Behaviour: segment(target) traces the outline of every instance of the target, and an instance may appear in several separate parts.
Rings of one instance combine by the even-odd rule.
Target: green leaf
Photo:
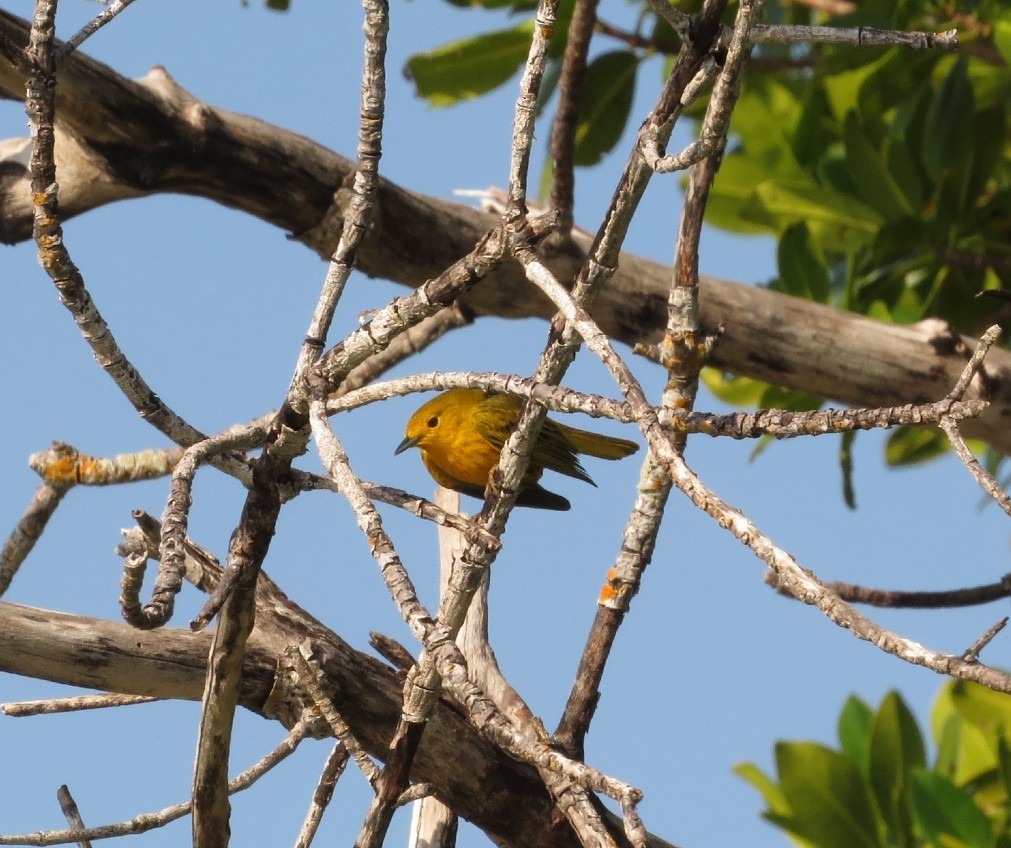
[[[729,375],[714,368],[707,367],[702,370],[700,375],[704,383],[711,393],[723,402],[736,409],[760,408],[762,395],[768,387],[767,383],[749,378]]]
[[[874,210],[851,197],[837,192],[826,191],[823,187],[812,184],[766,182],[758,187],[758,195],[768,210],[787,219],[818,221],[833,225],[871,232],[875,231],[883,222],[880,215]]]
[[[290,4],[289,0],[266,0],[265,4],[268,9],[279,11],[288,11]]]
[[[871,738],[871,771],[882,766],[887,772],[907,773],[914,768],[926,766],[926,755],[924,741],[915,717],[898,692],[893,690],[887,693],[874,717]]]
[[[976,206],[991,180],[998,179],[998,169],[1001,165],[1007,141],[1007,130],[1006,113],[1003,107],[995,107],[979,113],[976,118],[972,143],[971,162],[966,174],[963,207],[967,212]]]
[[[848,113],[857,109],[858,102],[863,82],[876,73],[883,64],[888,63],[887,55],[874,61],[868,62],[850,70],[828,74],[821,80],[829,103],[838,121],[842,122]]]
[[[805,411],[817,409],[822,405],[823,399],[817,396],[771,384],[765,384],[765,388],[759,399],[760,408],[771,409],[777,409],[795,411]]]
[[[754,188],[767,178],[768,172],[763,162],[742,152],[734,152],[724,158],[711,190],[705,212],[706,222],[731,232],[745,234],[753,234],[775,232],[778,228],[763,222],[752,221],[744,215],[744,210],[754,202]]]
[[[877,209],[887,222],[913,213],[913,208],[893,178],[886,160],[868,137],[854,112],[847,116],[844,126],[846,165],[853,184],[860,199]]]
[[[1002,801],[1002,806],[1006,808],[1011,797],[1011,748],[1002,734],[998,739],[997,751],[998,761],[998,775],[1003,796]],[[1006,819],[1009,812],[1005,809],[1004,814]]]
[[[861,120],[868,126],[877,126],[883,131],[887,128],[884,123],[890,120],[890,111],[908,101],[914,91],[929,79],[933,68],[938,62],[938,51],[911,51],[901,48],[887,50],[874,65],[874,71],[861,82],[858,95],[858,110]],[[875,138],[879,143],[883,138]]]
[[[870,781],[879,809],[889,824],[892,840],[900,844],[909,844],[912,840],[905,802],[906,778],[913,769],[922,768],[926,762],[923,740],[915,718],[897,692],[891,691],[885,697],[873,721],[870,750]]]
[[[823,402],[821,398],[801,392],[777,386],[756,379],[726,374],[716,369],[707,367],[702,370],[701,377],[706,386],[719,400],[736,409],[783,409],[795,411],[802,411],[820,408]]]
[[[993,39],[995,45],[1003,56],[1006,63],[1011,64],[1011,11],[1006,11],[994,25]]]
[[[910,806],[913,817],[927,843],[936,848],[992,848],[995,844],[995,835],[989,820],[967,792],[957,786],[944,776],[937,773],[923,770],[914,772],[911,777],[910,794]]]
[[[796,126],[796,130],[791,141],[791,147],[798,162],[806,168],[813,167],[829,146],[837,141],[838,135],[838,125],[831,113],[831,109],[823,88],[819,86],[813,88],[808,96],[804,98],[802,111]]]
[[[427,53],[413,55],[406,64],[406,72],[415,83],[417,95],[426,99],[434,106],[444,107],[481,95],[508,81],[525,61],[528,53],[534,25],[531,20],[514,28],[487,33],[445,45]]]
[[[779,277],[775,288],[780,291],[820,303],[827,303],[830,295],[830,286],[828,270],[823,261],[814,251],[811,243],[810,234],[805,224],[795,224],[787,229],[780,238],[777,251]]]
[[[922,174],[910,148],[904,139],[890,139],[885,146],[885,166],[895,186],[904,198],[904,205],[915,212],[921,209],[926,191]]]
[[[934,736],[938,743],[938,757],[936,770],[947,775],[957,785],[962,786],[979,781],[983,776],[994,771],[999,763],[993,739],[966,717],[965,712],[973,712],[975,708],[963,700],[959,692],[963,687],[947,684],[939,695],[932,712],[931,721]],[[961,684],[965,681],[954,681]]]
[[[903,427],[890,434],[887,440],[885,452],[886,463],[891,466],[908,465],[928,461],[944,454],[947,450],[947,440],[939,433],[922,428]]]
[[[840,714],[838,724],[838,734],[842,751],[863,768],[869,762],[870,736],[873,713],[869,705],[856,695],[849,695]]]
[[[780,786],[792,812],[774,819],[792,834],[824,848],[880,848],[879,827],[870,797],[868,786],[853,760],[847,756],[814,743],[805,742],[781,743],[776,745],[776,760]]]
[[[793,180],[804,178],[805,172],[793,156],[791,143],[794,129],[802,117],[803,107],[797,95],[783,84],[767,77],[757,76],[750,79],[737,103],[731,121],[731,129],[738,137],[744,154],[761,163],[765,176]]]
[[[995,740],[998,734],[1006,737],[1011,736],[1011,697],[1004,693],[996,692],[981,685],[962,680],[951,682],[948,691],[954,710],[964,717],[991,738]]]
[[[962,786],[962,781],[956,779],[961,751],[963,730],[966,723],[962,717],[954,713],[948,713],[942,725],[937,725],[936,714],[931,718],[934,726],[934,736],[937,746],[937,754],[934,770],[951,778],[958,784]]]
[[[967,59],[963,56],[954,63],[941,86],[935,93],[928,108],[921,154],[926,168],[937,179],[965,164],[971,151],[974,116],[974,94],[969,80]]]
[[[638,57],[630,51],[622,50],[604,54],[593,60],[587,69],[581,97],[580,116],[575,135],[574,163],[583,166],[597,164],[606,153],[610,152],[619,140],[627,122],[634,95],[636,74],[639,63]]]
[[[884,220],[877,211],[851,196],[811,183],[768,181],[756,187],[755,197],[765,214],[785,227],[791,223],[806,222],[814,235],[845,242],[848,236],[864,240],[876,234]]]
[[[777,784],[753,763],[742,763],[734,766],[733,771],[759,791],[768,806],[770,811],[777,814],[787,815],[791,812],[785,797]]]

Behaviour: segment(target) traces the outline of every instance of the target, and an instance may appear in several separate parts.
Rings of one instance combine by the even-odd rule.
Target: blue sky
[[[645,584],[618,639],[587,746],[588,762],[646,791],[642,814],[649,829],[684,846],[785,845],[783,836],[760,820],[761,801],[730,769],[744,759],[769,769],[776,738],[834,741],[836,715],[851,691],[874,703],[897,687],[923,718],[943,680],[878,652],[807,608],[777,596],[762,583],[763,564],[675,493]],[[271,226],[198,199],[159,197],[118,204],[66,223],[66,243],[123,348],[160,395],[196,426],[211,432],[274,408],[281,399],[325,271],[324,262]],[[857,512],[843,508],[835,438],[780,443],[750,462],[751,445],[699,437],[689,441],[688,461],[712,487],[821,577],[895,588],[945,588],[994,581],[1007,570],[1007,530],[998,509],[980,509],[980,492],[952,458],[911,470],[885,471],[882,434],[860,434],[855,445]],[[305,134],[347,156],[354,154],[361,59],[359,8],[296,0],[286,15],[249,3],[137,3],[85,45],[85,51],[134,78],[159,63],[198,98]],[[639,457],[620,463],[586,462],[599,488],[564,479],[550,481],[575,504],[568,514],[517,511],[493,572],[491,639],[505,672],[550,728],[557,722],[593,612],[598,588],[614,556],[638,475]],[[95,363],[27,244],[2,249],[0,354],[5,362],[0,526],[5,534],[17,522],[37,482],[26,458],[58,438],[98,456],[163,446],[163,438],[142,422]],[[88,824],[96,825],[163,808],[187,797],[191,776],[199,705],[186,703],[27,719],[0,718],[0,760],[19,766],[0,809],[0,834],[62,827],[55,789],[67,782]],[[417,100],[400,69],[410,53],[501,24],[503,19],[438,3],[393,1],[383,174],[411,189],[450,199],[454,190],[506,185],[514,85],[480,101],[438,111]],[[315,492],[284,509],[265,568],[285,591],[357,647],[365,650],[370,629],[410,642],[347,508],[337,497]],[[112,552],[133,508],[162,513],[167,481],[71,492],[5,600],[118,620],[119,562]],[[328,747],[310,744],[233,804],[233,844],[289,845],[296,834]],[[531,373],[546,333],[542,322],[481,320],[397,370],[397,375],[443,368]],[[428,495],[433,489],[416,453],[392,456],[416,398],[369,407],[334,423],[360,476]],[[1004,613],[1000,605],[962,612],[875,614],[876,619],[933,648],[959,652]],[[238,484],[209,469],[198,477],[189,533],[222,556],[245,494]],[[679,211],[679,182],[656,177],[626,244],[629,251],[669,262]],[[775,273],[773,242],[706,233],[701,271],[746,283],[762,283]],[[382,515],[427,603],[436,605],[435,529],[385,507]],[[626,138],[598,168],[578,173],[577,223],[594,230],[629,148]],[[349,842],[358,829],[368,800],[363,778],[349,767],[319,838]],[[403,289],[356,275],[341,306],[332,341]],[[280,726],[243,713],[236,725],[233,773],[248,767],[284,736]],[[0,701],[71,694],[55,686],[0,674]],[[615,395],[602,366],[583,351],[566,384]],[[57,30],[66,37],[101,7],[85,0],[64,0]],[[661,70],[658,59],[641,74],[633,127],[655,99]],[[17,103],[2,104],[0,138],[26,135],[25,113]],[[175,846],[189,838],[189,821],[135,839],[147,846]],[[633,359],[634,369],[654,398],[664,383],[659,368]],[[184,626],[202,598],[187,586],[173,626]],[[1009,663],[1003,636],[984,655],[996,666]],[[463,829],[461,846],[487,845],[479,831]],[[19,0],[4,6],[29,17],[32,4]],[[629,8],[604,4],[605,14],[619,19]],[[698,408],[725,410],[703,393]],[[539,158],[549,137],[546,124],[538,133]]]

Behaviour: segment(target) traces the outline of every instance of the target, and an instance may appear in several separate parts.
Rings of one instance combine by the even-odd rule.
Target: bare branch
[[[114,707],[126,706],[157,701],[158,698],[148,696],[126,695],[113,693],[100,694],[22,702],[13,702],[0,704],[0,710],[6,715],[12,717],[24,717]]]
[[[555,114],[551,138],[551,165],[552,169],[551,206],[558,211],[559,219],[555,238],[566,240],[570,238],[573,225],[574,187],[574,150],[582,87],[586,72],[589,45],[593,34],[599,0],[577,0],[569,26],[561,74],[558,85],[558,104]]]
[[[825,588],[839,596],[843,601],[888,608],[931,609],[975,606],[1011,597],[1011,573],[995,583],[966,588],[936,591],[912,591],[890,590],[840,582],[825,582]],[[766,583],[791,598],[790,592],[780,590],[779,574],[770,570],[765,577]]]
[[[381,771],[368,756],[320,684],[318,668],[313,669],[311,651],[308,645],[289,647],[284,654],[293,664],[299,675],[299,681],[307,690],[315,706],[329,726],[335,737],[355,761],[370,784],[375,786]]]
[[[958,46],[958,30],[952,29],[938,33],[879,29],[870,27],[849,27],[772,25],[758,25],[752,29],[749,38],[752,43],[772,42],[777,44],[818,43],[843,44],[858,47],[887,46],[900,46],[917,49],[952,49]]]
[[[14,835],[0,835],[0,845],[50,846],[86,840],[97,840],[142,833],[162,827],[189,814],[191,810],[191,802],[183,802],[154,813],[141,814],[128,821],[90,828],[40,832],[18,836]],[[308,724],[300,723],[295,726],[277,748],[257,763],[228,782],[229,795],[248,788],[271,769],[288,757],[308,734]]]
[[[1007,625],[1009,618],[1005,616],[992,626],[962,655],[962,659],[971,662],[977,661],[980,653],[1003,629]]]
[[[515,108],[509,174],[509,208],[507,221],[514,216],[525,217],[528,173],[531,147],[533,142],[537,102],[551,39],[554,33],[559,0],[540,0],[537,9],[530,48],[519,85],[519,94]]]
[[[21,518],[6,540],[0,553],[0,598],[5,594],[18,570],[38,540],[69,487],[44,481],[36,489],[29,504]]]
[[[127,8],[135,0],[112,0],[107,7],[59,48],[56,52],[57,58],[61,59],[79,47],[85,40]]]
[[[72,830],[82,831],[86,828],[79,809],[66,784],[62,784],[57,791],[57,797],[62,811],[69,825]],[[79,848],[91,848],[91,844],[89,840],[85,839],[79,839],[78,844]]]
[[[338,741],[334,746],[326,761],[304,822],[295,844],[295,848],[309,848],[314,838],[324,812],[329,805],[338,781],[343,773],[349,758],[349,753],[343,742]]]

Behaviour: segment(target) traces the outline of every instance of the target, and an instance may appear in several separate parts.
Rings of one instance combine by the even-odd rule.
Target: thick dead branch
[[[78,686],[157,697],[200,700],[211,635],[167,628],[152,632],[140,631],[119,623],[0,603],[0,670]],[[414,761],[413,778],[433,784],[440,799],[484,830],[499,845],[535,848],[575,848],[578,844],[567,824],[554,821],[551,801],[532,768],[512,761],[483,739],[448,705],[439,703]],[[403,681],[396,672],[374,658],[356,651],[273,588],[274,604],[285,604],[287,634],[277,631],[281,614],[261,607],[259,620],[270,620],[270,629],[255,629],[248,642],[239,692],[239,705],[270,718],[266,704],[274,682],[277,659],[286,645],[300,640],[296,633],[308,634],[337,706],[367,751],[377,757],[386,756],[390,736],[400,714]],[[669,844],[651,836],[649,845],[660,848]],[[292,711],[284,723],[292,727],[298,718]]]

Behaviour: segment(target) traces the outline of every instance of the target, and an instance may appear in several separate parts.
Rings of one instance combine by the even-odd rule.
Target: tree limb
[[[0,602],[0,670],[72,685],[155,697],[200,700],[211,634],[168,628],[141,632],[125,624]],[[576,848],[578,843],[567,824],[554,821],[552,802],[533,769],[509,759],[477,735],[465,719],[444,702],[439,704],[417,754],[412,775],[417,780],[433,783],[439,798],[485,831],[499,845],[538,848]],[[402,677],[380,661],[354,649],[290,601],[267,581],[272,602],[260,601],[258,624],[248,642],[239,692],[239,705],[273,719],[271,694],[279,657],[286,646],[309,634],[321,669],[334,692],[332,697],[365,749],[378,758],[387,755],[389,739],[401,711]],[[299,715],[292,709],[281,718],[287,727],[293,726]],[[669,846],[662,839],[651,837],[651,848]],[[285,609],[275,615],[270,604],[281,604]]]

